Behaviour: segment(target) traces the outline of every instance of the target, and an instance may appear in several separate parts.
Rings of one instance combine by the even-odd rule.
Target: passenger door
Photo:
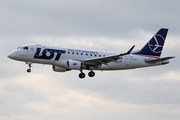
[[[130,55],[126,55],[125,58],[125,62],[126,66],[129,66],[130,64]]]

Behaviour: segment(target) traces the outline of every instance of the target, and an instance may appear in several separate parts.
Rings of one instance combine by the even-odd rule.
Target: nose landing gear
[[[31,69],[27,69],[27,72],[30,73],[31,71]]]
[[[30,73],[31,71],[32,63],[30,62],[25,63],[28,64],[29,68],[28,70],[27,68],[27,72]]]

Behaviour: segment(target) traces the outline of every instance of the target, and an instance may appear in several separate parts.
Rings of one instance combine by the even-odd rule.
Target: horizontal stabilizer
[[[171,59],[176,57],[163,57],[165,58],[160,58],[151,60],[147,60],[144,62],[148,63],[152,63],[161,62]]]

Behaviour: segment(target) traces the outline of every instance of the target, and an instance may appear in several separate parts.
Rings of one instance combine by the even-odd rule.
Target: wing
[[[112,62],[117,62],[118,59],[122,56],[127,55],[131,53],[135,46],[135,45],[131,47],[131,50],[130,48],[128,52],[119,54],[107,56],[105,57],[94,58],[88,59],[86,59],[82,62],[86,65],[93,66],[99,66],[103,64],[107,65],[107,63]]]

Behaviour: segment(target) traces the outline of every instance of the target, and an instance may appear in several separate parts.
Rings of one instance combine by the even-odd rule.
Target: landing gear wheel
[[[95,72],[91,71],[88,73],[89,77],[94,77],[95,76]]]
[[[27,69],[27,72],[30,73],[31,71],[31,69]]]
[[[79,75],[79,78],[85,78],[85,75],[82,71]]]
[[[27,65],[28,63],[29,69],[27,69],[27,72],[30,73],[31,72],[32,62],[26,62]]]

